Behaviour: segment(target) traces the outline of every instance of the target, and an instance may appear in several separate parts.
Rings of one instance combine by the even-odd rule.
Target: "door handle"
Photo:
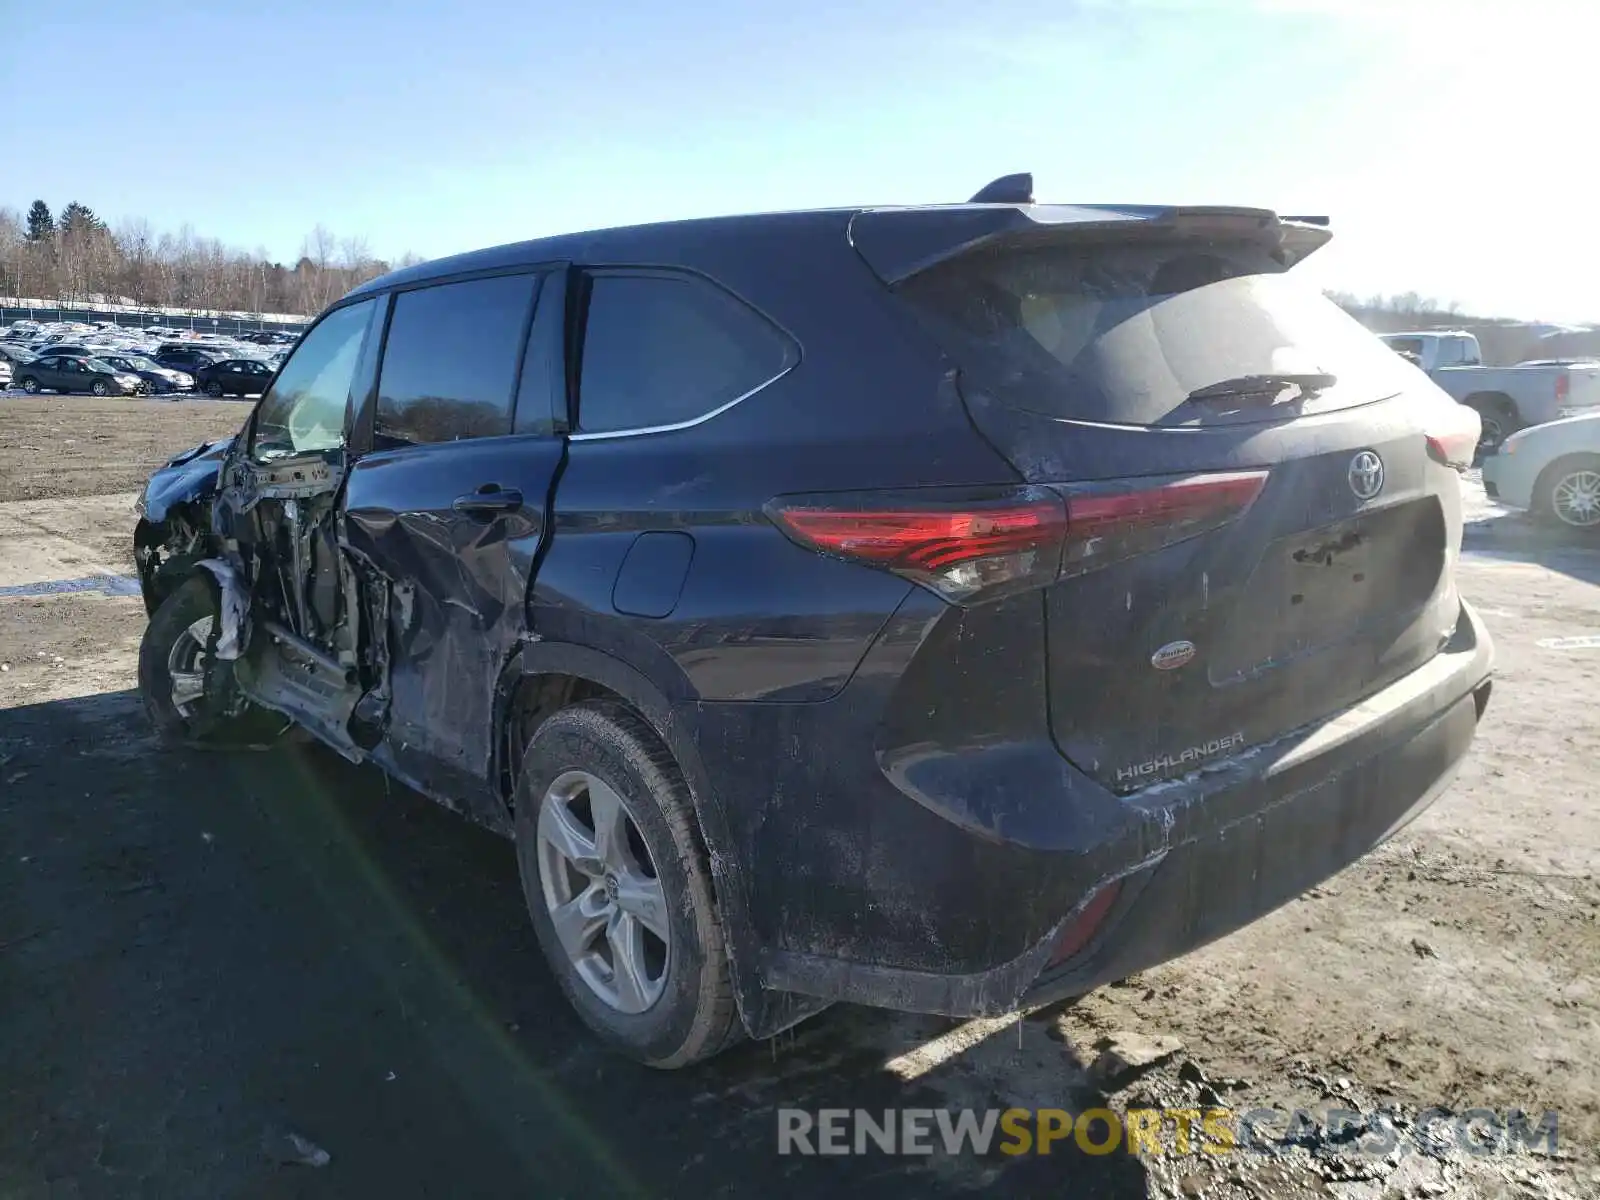
[[[489,515],[519,510],[523,505],[523,496],[519,490],[489,487],[483,490],[461,496],[455,499],[452,506],[455,511],[475,515]]]

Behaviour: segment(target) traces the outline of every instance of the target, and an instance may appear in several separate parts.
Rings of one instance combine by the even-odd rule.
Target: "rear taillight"
[[[1557,372],[1555,380],[1555,396],[1558,404],[1564,403],[1569,398],[1571,382],[1569,374],[1563,370]]]
[[[1133,479],[1067,487],[1070,531],[1063,563],[1065,573],[1074,574],[1163,547],[1226,524],[1241,515],[1255,500],[1267,480],[1266,470],[1208,474],[1165,480]]]
[[[1481,419],[1476,411],[1464,405],[1455,404],[1444,410],[1440,416],[1429,420],[1425,438],[1428,455],[1437,462],[1463,472],[1472,465],[1482,433]]]
[[[1041,585],[1192,537],[1233,520],[1255,500],[1268,476],[1262,471],[1166,479],[1119,481],[1057,488],[1037,486],[1002,489],[933,489],[778,498],[767,505],[768,516],[798,544],[836,557],[882,567],[930,588],[951,602],[970,602]]]
[[[781,498],[767,505],[768,515],[798,543],[830,555],[881,566],[927,586],[952,601],[967,600],[981,592],[993,594],[1052,581],[1058,574],[1068,513],[1061,497],[1047,488],[1029,487],[993,492],[934,489],[924,491]]]

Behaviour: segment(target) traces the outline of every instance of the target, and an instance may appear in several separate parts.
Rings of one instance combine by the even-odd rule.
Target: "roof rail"
[[[1323,215],[1281,215],[1279,220],[1323,227],[1328,227],[1331,223],[1330,217]]]
[[[1034,204],[1033,177],[1030,171],[1003,176],[992,181],[972,197],[968,203],[979,204],[993,203],[998,204]]]

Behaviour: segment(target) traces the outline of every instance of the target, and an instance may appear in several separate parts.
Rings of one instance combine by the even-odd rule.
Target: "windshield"
[[[89,358],[84,360],[87,367],[91,370],[107,373],[119,373],[120,369],[105,359],[97,358]]]

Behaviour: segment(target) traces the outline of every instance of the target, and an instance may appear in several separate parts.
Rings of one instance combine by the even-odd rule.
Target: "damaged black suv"
[[[545,955],[583,1021],[626,1054],[677,1067],[786,1027],[840,999],[950,1015],[991,1014],[1078,993],[1184,952],[1271,910],[1369,850],[1432,801],[1465,755],[1488,697],[1491,643],[1454,582],[1462,519],[1457,474],[1477,443],[1476,419],[1288,270],[1329,238],[1323,223],[1251,209],[1042,206],[1014,179],[964,205],[797,212],[607,230],[490,249],[391,273],[343,297],[301,339],[235,440],[180,455],[149,483],[135,539],[149,625],[139,662],[143,698],[159,731],[182,744],[256,742],[291,725],[516,839],[526,900]]]

